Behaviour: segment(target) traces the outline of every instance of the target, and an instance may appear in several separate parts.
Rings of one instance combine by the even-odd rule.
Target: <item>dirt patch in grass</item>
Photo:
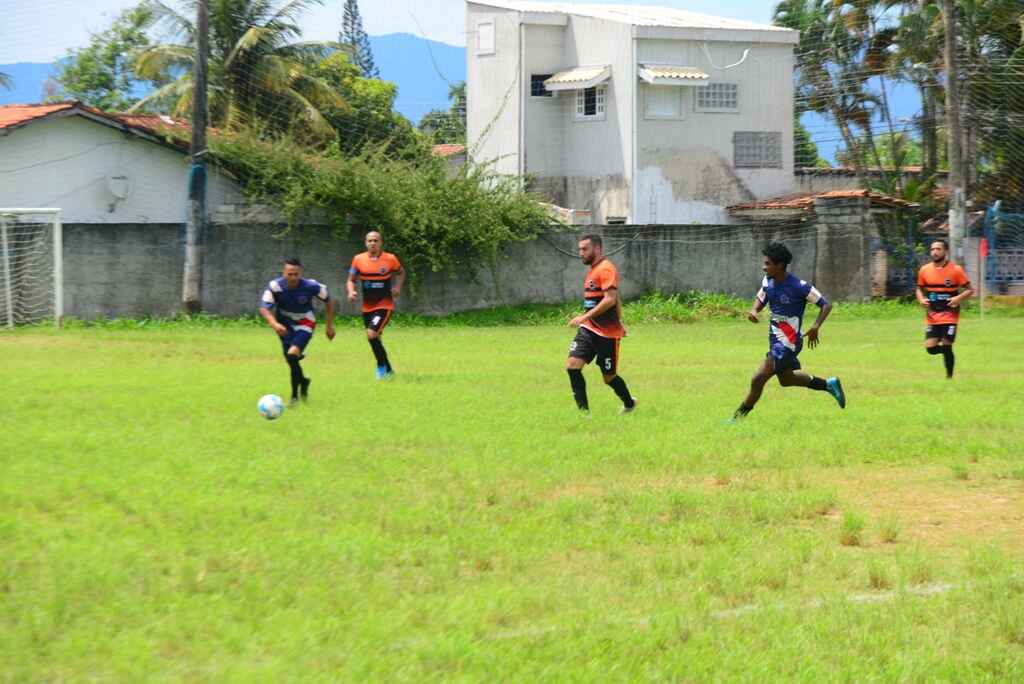
[[[912,543],[935,548],[962,548],[981,544],[996,543],[1015,553],[1024,552],[1024,482],[1010,479],[999,479],[983,472],[973,473],[968,480],[955,478],[948,466],[922,466],[860,470],[830,471],[821,474],[825,481],[835,487],[843,507],[850,506],[864,513],[869,519],[867,534],[874,546],[880,521],[888,519],[897,521],[900,529],[897,542]],[[812,481],[822,482],[822,478],[808,477]]]

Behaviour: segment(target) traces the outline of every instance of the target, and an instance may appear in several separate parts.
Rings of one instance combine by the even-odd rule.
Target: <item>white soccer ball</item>
[[[275,419],[281,416],[285,410],[285,406],[284,402],[280,396],[272,394],[268,394],[260,398],[257,405],[260,415],[269,420]]]

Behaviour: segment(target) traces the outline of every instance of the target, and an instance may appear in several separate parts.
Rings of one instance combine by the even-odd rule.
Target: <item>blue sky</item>
[[[137,0],[0,0],[0,64],[20,62],[48,62],[64,55],[67,49],[86,45],[90,31],[100,31],[123,9],[137,4]],[[465,45],[464,0],[364,0],[359,4],[366,30],[372,35],[407,32],[454,45]],[[769,23],[775,3],[761,0],[615,0],[608,2],[592,0],[589,4],[646,5],[673,7],[717,16]],[[344,0],[326,0],[322,6],[310,11],[303,21],[304,37],[311,40],[336,38]],[[176,0],[168,0],[174,6]]]

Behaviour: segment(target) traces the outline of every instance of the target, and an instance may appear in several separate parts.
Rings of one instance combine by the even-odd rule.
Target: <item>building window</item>
[[[683,118],[682,101],[682,88],[674,86],[646,86],[644,90],[645,94],[645,119],[679,119]]]
[[[782,168],[782,132],[756,132],[738,131],[733,134],[734,148],[734,168]]]
[[[552,74],[535,74],[531,76],[531,97],[553,97],[553,92],[546,89],[543,82],[552,77]]]
[[[482,21],[477,24],[477,44],[476,53],[479,55],[495,54],[495,30],[493,21]]]
[[[738,112],[738,85],[733,83],[711,83],[707,85],[696,88],[697,93],[696,104],[697,111],[706,112]]]
[[[598,86],[590,88],[582,89],[576,91],[576,103],[575,118],[579,120],[598,119],[604,119],[606,111],[606,86]]]

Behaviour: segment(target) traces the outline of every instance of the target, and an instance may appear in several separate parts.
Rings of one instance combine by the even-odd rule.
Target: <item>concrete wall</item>
[[[696,67],[710,74],[712,83],[735,83],[738,87],[738,109],[734,112],[706,112],[696,110],[696,87],[680,87],[681,117],[674,119],[650,119],[646,113],[646,98],[653,87],[642,85],[638,121],[637,221],[648,223],[729,223],[733,221],[723,207],[757,198],[773,197],[790,191],[793,181],[792,70],[793,66],[792,45],[784,44],[701,42],[689,40],[642,39],[637,41],[638,62]],[[782,167],[777,169],[734,169],[733,133],[737,131],[782,132]],[[740,61],[745,50],[750,50],[745,61],[732,69],[717,69]]]
[[[40,121],[11,131],[0,138],[0,207],[56,207],[61,209],[64,223],[180,223],[187,217],[188,161],[184,153],[79,116],[68,116]],[[239,195],[232,181],[210,171],[208,187],[208,205],[212,212],[219,204],[233,202]],[[127,199],[119,200],[108,189],[107,178],[112,175],[127,175],[132,189]]]
[[[467,146],[475,162],[491,162],[496,172],[517,176],[520,172],[519,144],[520,110],[519,92],[524,88],[520,72],[519,27],[519,12],[468,3],[466,7],[467,111]],[[495,49],[493,54],[477,54],[478,25],[482,22],[494,22]]]
[[[830,299],[865,299],[871,294],[871,228],[856,216],[857,206],[822,207],[821,222],[800,229],[765,226],[719,226],[711,234],[706,226],[635,226],[594,229],[605,234],[608,251],[624,247],[611,257],[621,271],[623,296],[634,297],[653,290],[670,293],[696,289],[753,297],[761,280],[761,247],[772,240],[783,239],[796,256],[792,271],[801,277],[815,282]],[[181,224],[133,225],[65,225],[65,314],[83,318],[172,314],[179,310],[182,272],[182,228]],[[265,283],[278,274],[283,259],[295,255],[305,262],[307,275],[323,282],[335,293],[341,293],[352,256],[363,249],[359,228],[341,239],[325,228],[310,227],[287,239],[274,239],[275,225],[211,225],[206,243],[203,308],[211,314],[230,315],[253,313]],[[563,233],[511,246],[502,256],[496,273],[481,272],[478,282],[450,278],[448,274],[414,273],[413,287],[406,289],[398,309],[433,314],[508,304],[557,303],[580,299],[585,268],[574,255],[577,233]],[[344,301],[341,312],[356,315],[357,307]],[[642,239],[628,240],[638,231]]]

